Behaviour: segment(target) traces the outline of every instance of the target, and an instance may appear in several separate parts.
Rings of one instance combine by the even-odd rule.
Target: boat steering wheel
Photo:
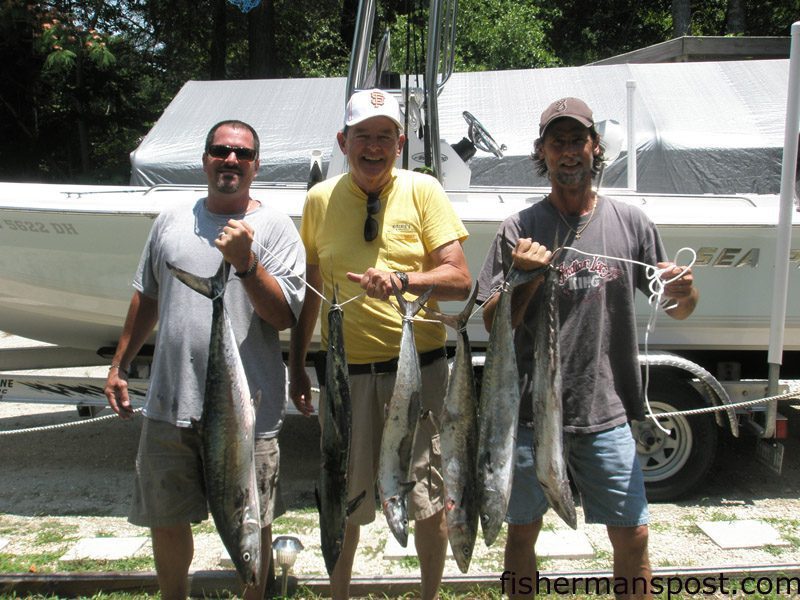
[[[468,137],[478,149],[492,154],[498,158],[502,158],[505,150],[507,150],[507,146],[498,144],[489,133],[485,127],[468,111],[464,111],[462,114],[468,126]]]

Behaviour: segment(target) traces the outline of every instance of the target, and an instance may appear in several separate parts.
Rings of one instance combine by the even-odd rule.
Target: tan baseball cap
[[[566,117],[575,119],[586,127],[592,127],[594,124],[592,111],[586,103],[578,98],[571,97],[567,97],[552,102],[542,114],[540,119],[539,130],[539,137],[543,136],[544,132],[549,124],[556,119]]]
[[[403,130],[402,117],[399,104],[395,98],[389,93],[379,89],[357,91],[352,95],[346,106],[345,117],[345,126],[352,126],[372,117],[383,116],[392,120],[402,132]]]

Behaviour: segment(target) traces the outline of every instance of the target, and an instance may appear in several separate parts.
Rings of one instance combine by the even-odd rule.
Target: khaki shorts
[[[164,527],[186,523],[198,523],[208,518],[208,514],[202,466],[202,452],[200,438],[194,428],[178,427],[168,423],[145,418],[142,429],[136,463],[134,494],[128,520],[135,525],[149,527]],[[262,527],[270,525],[275,516],[280,456],[277,438],[256,439],[255,452],[256,475],[260,498]]]
[[[375,486],[378,474],[381,440],[384,420],[393,391],[396,373],[350,375],[352,414],[351,442],[348,473],[348,499],[355,498],[366,490],[366,495],[358,507],[347,519],[354,524],[364,525],[373,521],[376,515]],[[408,497],[408,511],[412,519],[421,520],[433,516],[443,508],[443,481],[441,471],[441,459],[438,433],[429,419],[419,424],[412,456],[413,470],[417,483]],[[422,380],[421,404],[423,409],[431,410],[437,421],[442,409],[448,381],[448,364],[445,357],[421,368]]]

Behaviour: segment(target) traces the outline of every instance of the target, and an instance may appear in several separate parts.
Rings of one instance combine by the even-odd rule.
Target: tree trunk
[[[729,0],[728,5],[726,29],[726,34],[743,34],[746,28],[745,13],[742,0]]]
[[[226,78],[227,30],[227,13],[226,0],[214,0],[213,11],[212,36],[209,61],[209,75],[212,80],[221,80]]]
[[[275,14],[273,0],[261,0],[260,4],[251,10],[247,16],[248,26],[249,78],[254,79],[276,77],[275,42]]]
[[[346,48],[351,48],[354,40],[355,27],[355,23],[358,7],[358,0],[343,0],[343,4],[340,21],[340,36]]]
[[[675,38],[689,35],[691,30],[691,13],[690,0],[672,0],[673,34]]]
[[[80,164],[80,173],[85,176],[89,173],[90,163],[89,136],[85,110],[85,105],[82,98],[84,89],[83,53],[79,53],[76,59],[76,69],[75,90],[72,95],[72,99],[76,114],[76,124],[78,137]]]

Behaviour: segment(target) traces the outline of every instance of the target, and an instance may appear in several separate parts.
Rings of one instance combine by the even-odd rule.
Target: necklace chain
[[[571,226],[562,213],[558,208],[554,206],[559,216],[568,229],[574,233],[576,240],[580,239],[582,233],[584,232],[591,222],[595,213],[596,208],[598,201],[596,195],[595,197],[590,215],[587,221],[581,226],[576,229]],[[549,202],[549,194],[547,198]]]

